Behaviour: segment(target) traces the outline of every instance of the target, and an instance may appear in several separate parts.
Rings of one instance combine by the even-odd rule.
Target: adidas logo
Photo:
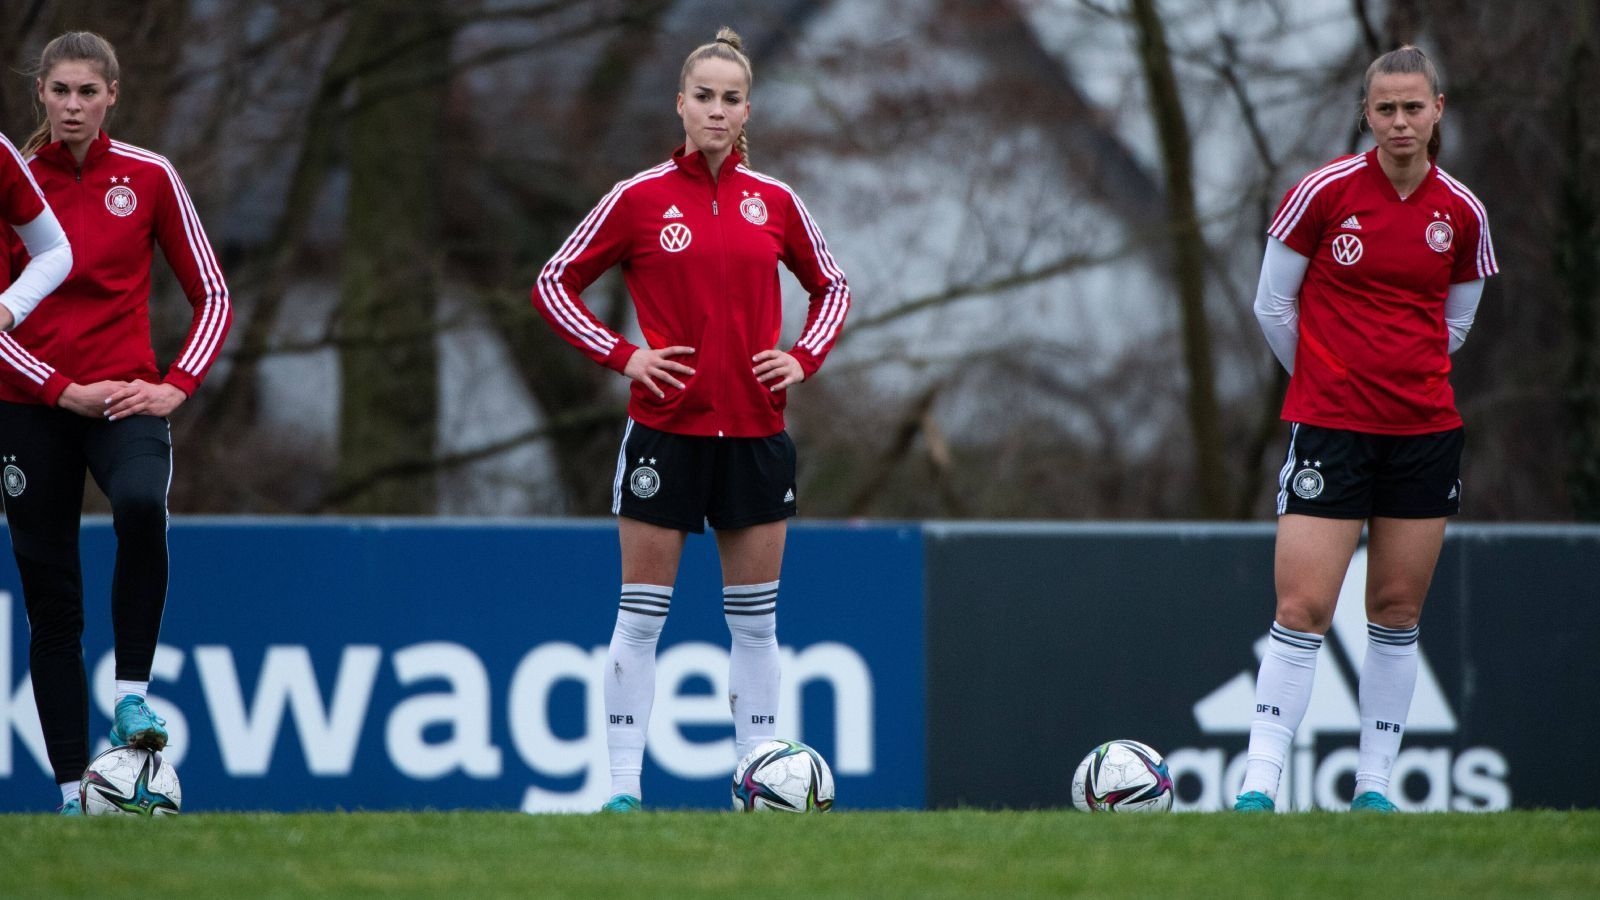
[[[1456,499],[1459,495],[1459,486],[1452,486],[1446,499]]]
[[[663,219],[676,219],[683,218],[683,215],[676,205],[672,205],[663,215]]]
[[[786,492],[783,503],[790,503],[795,501],[795,494],[792,488]]]
[[[1342,222],[1340,226],[1342,229],[1351,230],[1361,230],[1361,226],[1359,224],[1356,216],[1352,215]]]

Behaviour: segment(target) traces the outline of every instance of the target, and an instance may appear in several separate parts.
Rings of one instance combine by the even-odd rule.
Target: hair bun
[[[730,27],[722,26],[717,33],[714,42],[727,45],[736,51],[742,52],[742,40],[738,33]]]

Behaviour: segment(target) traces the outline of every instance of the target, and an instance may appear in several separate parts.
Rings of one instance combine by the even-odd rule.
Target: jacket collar
[[[686,145],[681,145],[672,153],[672,159],[680,171],[700,180],[710,180],[709,164],[701,151],[686,152]],[[722,164],[718,174],[718,179],[731,173],[742,160],[737,150],[732,150]]]
[[[78,168],[78,164],[62,141],[55,141],[42,146],[36,153],[37,157],[70,171]],[[102,129],[90,144],[83,163],[83,168],[87,169],[109,153],[111,144],[109,136]]]

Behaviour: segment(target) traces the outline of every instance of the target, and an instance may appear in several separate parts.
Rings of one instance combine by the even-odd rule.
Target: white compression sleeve
[[[42,213],[28,224],[13,226],[29,252],[31,260],[16,281],[0,295],[0,303],[10,310],[14,319],[13,328],[36,308],[39,303],[62,283],[71,271],[73,259],[68,239],[52,211],[47,206]]]
[[[1483,279],[1450,285],[1447,295],[1444,310],[1445,321],[1449,331],[1448,353],[1453,354],[1462,346],[1472,326],[1485,284]]]
[[[1298,297],[1309,260],[1275,238],[1268,238],[1266,245],[1258,290],[1254,303],[1254,312],[1272,350],[1286,370],[1292,374],[1298,338]]]

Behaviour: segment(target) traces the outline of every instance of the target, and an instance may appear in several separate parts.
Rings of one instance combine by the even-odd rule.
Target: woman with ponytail
[[[231,321],[227,287],[189,196],[168,159],[110,138],[101,128],[119,96],[119,67],[113,47],[97,34],[71,31],[54,39],[42,51],[35,86],[45,117],[24,150],[30,173],[60,217],[74,252],[70,276],[10,335],[25,353],[0,353],[0,454],[4,460],[4,506],[21,579],[30,630],[29,661],[45,745],[67,814],[81,814],[76,786],[88,762],[89,701],[81,642],[84,615],[78,536],[86,471],[109,499],[118,543],[111,600],[115,647],[115,696],[105,698],[112,715],[111,742],[160,750],[169,739],[163,723],[145,702],[167,592],[168,574],[166,495],[172,472],[172,441],[167,419],[195,390],[216,358]],[[154,247],[159,245],[194,310],[181,354],[163,373],[151,345],[148,304]],[[13,268],[34,249],[12,241]]]
[[[1365,524],[1367,531],[1366,613],[1369,624],[1359,683],[1360,742],[1352,809],[1393,812],[1390,781],[1417,677],[1420,613],[1443,542],[1446,520],[1460,511],[1463,428],[1448,378],[1451,356],[1466,339],[1487,277],[1498,272],[1484,207],[1464,185],[1435,165],[1444,100],[1433,64],[1419,49],[1407,46],[1378,57],[1367,69],[1361,113],[1377,144],[1364,154],[1341,157],[1306,176],[1287,193],[1271,225],[1255,308],[1270,347],[1291,375],[1282,417],[1292,425],[1287,456],[1279,474],[1275,617],[1258,677],[1247,767],[1235,810],[1272,811],[1289,747],[1309,704],[1319,650]]]
[[[686,137],[671,159],[615,185],[542,270],[532,302],[557,333],[591,359],[632,380],[629,413],[614,476],[612,512],[618,517],[622,560],[620,603],[606,668],[605,693],[613,796],[603,809],[627,813],[641,808],[640,773],[652,700],[656,645],[668,612],[686,534],[714,527],[723,574],[723,607],[732,639],[728,696],[735,727],[736,759],[776,733],[779,665],[775,614],[787,519],[796,513],[794,445],[783,427],[787,389],[814,376],[836,339],[851,302],[846,282],[806,207],[787,185],[750,168],[747,136],[752,72],[738,35],[726,28],[688,55],[680,74],[676,106]],[[594,316],[579,294],[612,266],[621,266],[647,346],[639,348]],[[777,348],[783,318],[777,264],[786,265],[810,294],[809,311],[799,340],[787,350]]]

